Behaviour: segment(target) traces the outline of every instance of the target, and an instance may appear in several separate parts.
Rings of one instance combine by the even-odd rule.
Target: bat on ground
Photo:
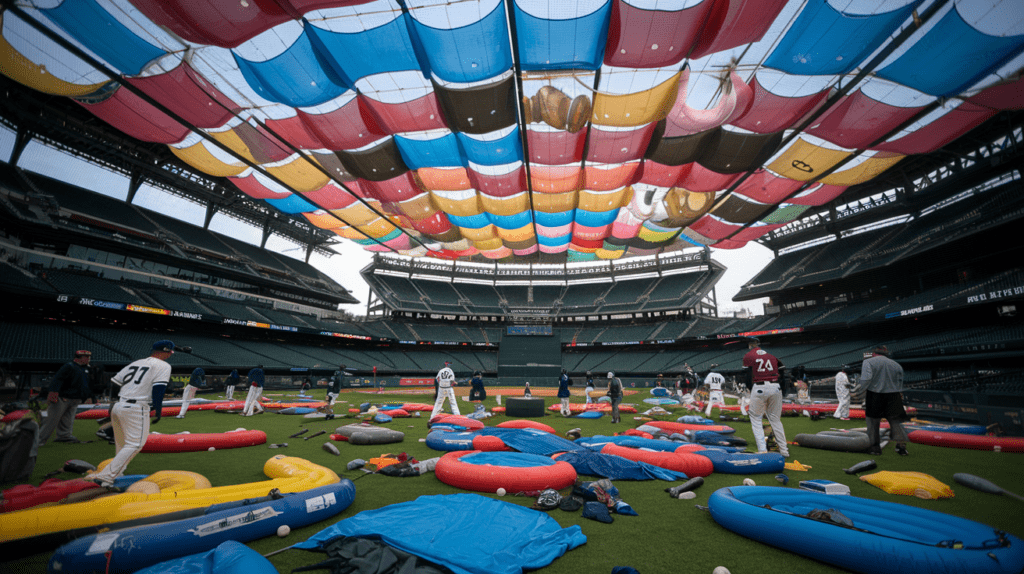
[[[309,436],[304,438],[304,440],[308,440],[315,437],[325,434],[326,432],[325,430],[321,430]]]
[[[308,429],[303,429],[289,436],[288,438],[295,438],[302,435],[306,433],[310,430]]]

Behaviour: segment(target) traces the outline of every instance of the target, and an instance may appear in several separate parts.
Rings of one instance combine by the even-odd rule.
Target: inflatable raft
[[[557,461],[547,456],[517,452],[491,452],[470,451],[466,452],[450,452],[439,459],[435,467],[435,474],[441,482],[455,487],[478,492],[495,492],[502,487],[509,493],[539,490],[550,488],[558,490],[572,485],[578,476],[572,464],[562,461]]]
[[[908,433],[909,440],[914,443],[935,446],[991,451],[998,450],[1002,452],[1024,453],[1024,437],[1014,437],[984,436],[947,432],[942,432],[926,430],[915,430]]]
[[[608,443],[599,450],[603,454],[612,455],[682,473],[691,478],[696,476],[706,477],[713,473],[714,469],[712,461],[695,453],[685,452],[661,452],[629,447]]]
[[[341,441],[346,441],[356,445],[385,444],[402,442],[405,437],[403,432],[395,430],[371,425],[367,423],[354,423],[337,428],[331,436],[332,440]]]
[[[846,495],[831,495],[799,489],[779,487],[740,486],[719,489],[710,496],[708,506],[714,520],[725,528],[754,540],[849,570],[866,574],[920,574],[943,572],[963,574],[983,573],[1000,574],[1017,574],[1024,569],[1024,540],[977,522],[922,508]],[[835,509],[853,524],[848,526],[808,517],[809,511]]]
[[[866,433],[851,431],[822,431],[815,434],[809,434],[805,433],[797,434],[794,440],[797,444],[803,447],[845,452],[863,452],[872,446]]]
[[[142,450],[145,453],[168,453],[205,451],[212,447],[219,450],[252,446],[267,443],[266,433],[261,430],[243,430],[220,433],[174,434],[170,435],[150,433]]]
[[[721,434],[730,434],[735,432],[734,428],[724,425],[692,424],[668,421],[647,421],[642,427],[653,427],[662,432],[670,434],[675,433],[683,434],[686,431],[709,431]]]
[[[481,435],[474,431],[453,432],[437,430],[429,433],[426,439],[426,444],[429,448],[443,452],[475,450],[488,452],[510,450],[501,438],[494,436]]]

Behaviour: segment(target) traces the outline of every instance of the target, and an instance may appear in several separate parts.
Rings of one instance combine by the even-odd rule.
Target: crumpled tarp
[[[646,480],[657,479],[671,481],[685,480],[689,477],[683,473],[662,468],[642,462],[633,461],[617,456],[598,453],[584,449],[576,452],[568,452],[559,456],[557,460],[567,462],[575,468],[578,474],[605,477],[612,479],[639,480]]]
[[[509,447],[517,451],[548,456],[560,452],[569,452],[585,450],[585,448],[569,440],[546,431],[532,428],[515,428],[487,427],[476,431],[479,435],[497,436]]]
[[[323,545],[322,550],[330,557],[326,560],[314,565],[294,569],[293,572],[299,572],[325,569],[338,574],[452,574],[449,569],[393,547],[380,540],[350,537],[339,537]]]
[[[577,524],[564,529],[546,514],[517,505],[469,493],[422,496],[413,501],[395,504],[372,510],[366,510],[326,528],[295,547],[307,549],[318,548],[340,536],[378,538],[399,549],[447,567],[457,574],[517,574],[546,566],[566,552],[585,543],[587,539]]]
[[[139,574],[277,574],[276,568],[262,555],[244,544],[234,541],[225,541],[215,548],[206,552],[165,561],[137,571]]]

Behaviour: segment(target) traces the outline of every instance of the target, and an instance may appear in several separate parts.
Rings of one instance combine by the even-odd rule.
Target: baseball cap
[[[87,350],[76,350],[74,354],[75,357],[87,356],[91,356],[92,355],[91,351]]]
[[[608,372],[607,377],[608,379],[615,377],[614,372]]]
[[[169,340],[162,340],[154,343],[152,347],[152,351],[173,352],[175,348],[175,344]]]
[[[759,345],[761,343],[760,342],[759,338],[755,337],[751,337],[747,338],[748,345],[749,344]]]
[[[444,364],[446,366],[450,366],[452,364],[451,361],[445,361]]]

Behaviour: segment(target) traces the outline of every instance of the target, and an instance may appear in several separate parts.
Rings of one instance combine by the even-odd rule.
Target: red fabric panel
[[[924,107],[899,107],[888,105],[873,99],[858,90],[854,94],[844,96],[826,112],[810,127],[806,131],[811,134],[846,148],[853,149],[865,149],[876,140],[917,114]]]
[[[469,176],[474,188],[487,195],[494,197],[506,197],[520,193],[526,190],[525,181],[525,169],[521,166],[511,172],[506,174],[496,175],[488,175],[480,173],[472,169],[467,169]]]
[[[330,182],[320,189],[309,192],[302,193],[301,195],[321,208],[326,210],[339,209],[346,207],[356,202],[356,197],[349,193],[333,182]],[[361,188],[359,182],[353,181],[344,184],[357,195],[361,197],[368,197]]]
[[[585,246],[585,243],[595,241],[602,241],[609,236],[611,232],[612,224],[596,227],[583,226],[575,222],[572,224],[573,232],[572,242],[581,246]]]
[[[739,249],[745,246],[748,243],[745,241],[737,241],[729,239],[724,239],[711,245],[713,247],[720,249]]]
[[[604,61],[606,65],[637,68],[650,68],[674,65],[687,56],[705,22],[714,2],[706,0],[695,6],[677,11],[645,10],[630,5],[623,0],[614,0]]]
[[[726,50],[749,43],[760,41],[785,5],[788,0],[715,0],[714,5],[689,59],[694,60],[710,54]]]
[[[798,195],[787,200],[788,203],[811,206],[818,206],[823,205],[839,197],[848,187],[835,185],[819,184],[819,187],[812,187]]]
[[[875,146],[871,150],[889,151],[907,155],[929,153],[943,147],[976,127],[996,114],[994,110],[976,105],[969,100],[932,122],[901,138]]]
[[[638,129],[625,131],[613,131],[603,130],[596,126],[591,126],[589,133],[589,139],[587,161],[602,163],[623,163],[641,158],[646,150],[656,127],[656,122]]]
[[[694,163],[689,163],[676,166],[669,166],[650,160],[644,160],[642,168],[642,172],[639,181],[646,184],[662,187],[674,187],[680,179],[684,177],[688,174]]]
[[[771,204],[777,204],[800,188],[804,182],[783,178],[763,169],[759,169],[738,185],[734,192],[762,203]]]
[[[411,221],[411,226],[422,233],[434,235],[444,233],[450,230],[452,227],[444,212],[438,211],[433,215],[424,219]]]
[[[179,0],[132,0],[132,4],[155,23],[166,27],[185,40],[201,44],[210,44],[226,48],[233,48],[262,32],[293,18],[273,0],[249,0],[243,3],[237,0],[211,1]]]
[[[739,229],[742,225],[729,223],[712,216],[710,214],[706,214],[688,227],[690,229],[712,240],[719,240],[724,239]]]
[[[180,142],[189,133],[188,129],[128,90],[118,86],[112,95],[99,102],[86,104],[76,99],[75,101],[97,117],[119,130],[137,139],[148,142],[167,144]]]
[[[367,97],[364,101],[378,120],[378,124],[385,132],[389,134],[447,128],[435,94],[432,92],[417,99],[408,102],[392,104],[380,102]]]
[[[758,225],[753,225],[742,230],[737,233],[727,241],[735,241],[745,243],[759,238],[776,229],[778,229],[786,225],[785,223],[778,223],[780,224]]]
[[[249,149],[253,157],[258,164],[273,163],[285,159],[294,153],[262,127],[255,124],[251,121],[247,121],[232,128],[235,133]]]
[[[784,97],[773,94],[760,85],[755,74],[750,83],[753,93],[753,101],[748,111],[740,118],[731,122],[734,126],[751,131],[764,134],[776,132],[790,127],[825,101],[827,97],[828,90],[806,96],[795,98]]]
[[[588,164],[584,169],[584,189],[595,191],[608,191],[621,188],[635,183],[640,173],[641,162],[631,162],[612,168],[598,168]]]
[[[1017,110],[1024,109],[1024,100],[1021,96],[1024,91],[1024,76],[1016,80],[988,88],[973,97],[968,98],[968,101],[975,104],[1000,110]]]
[[[571,242],[572,246],[578,247],[584,249],[589,249],[593,250],[603,247],[603,239],[592,240],[588,240],[578,239],[574,237]]]
[[[327,149],[326,144],[319,139],[317,135],[309,130],[301,119],[296,115],[289,118],[281,119],[267,119],[266,124],[269,129],[286,140],[294,146],[302,150],[318,150]]]
[[[560,165],[582,162],[584,147],[588,130],[585,128],[576,133],[561,130],[549,132],[527,129],[527,142],[531,164]]]
[[[240,109],[238,105],[203,78],[184,61],[175,68],[167,73],[146,77],[124,78],[182,118],[198,128],[214,128],[225,124],[234,112]]]
[[[677,186],[684,188],[690,191],[701,192],[712,192],[727,189],[743,175],[742,173],[728,174],[721,174],[708,169],[696,163],[691,163],[689,172],[678,180]]]
[[[313,114],[298,110],[299,117],[311,132],[323,143],[325,148],[336,151],[358,149],[370,144],[387,135],[379,125],[362,96],[357,96],[337,110],[324,114]]]
[[[245,194],[251,197],[259,199],[282,199],[287,197],[292,194],[290,192],[278,193],[265,186],[257,180],[255,176],[251,174],[243,178],[235,177],[229,177],[228,179]]]
[[[583,171],[579,165],[557,166],[549,166],[537,165],[530,168],[531,187],[533,191],[544,193],[561,193],[581,190],[583,183]]]
[[[424,190],[420,189],[415,180],[411,171],[408,171],[397,177],[382,181],[367,181],[364,183],[367,194],[384,202],[398,202],[410,199],[421,194]]]

